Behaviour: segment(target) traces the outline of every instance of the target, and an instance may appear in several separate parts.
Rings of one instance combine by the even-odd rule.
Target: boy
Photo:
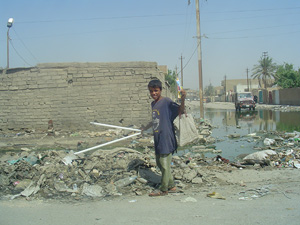
[[[172,154],[177,150],[177,144],[173,122],[176,117],[184,112],[184,104],[186,93],[183,89],[181,92],[182,95],[181,100],[181,106],[174,102],[169,98],[161,96],[162,89],[162,85],[161,81],[157,80],[153,80],[149,82],[148,87],[151,97],[155,100],[151,103],[152,109],[152,121],[147,126],[142,128],[142,130],[146,130],[152,126],[153,130],[156,161],[157,165],[160,169],[162,173],[161,185],[158,192],[153,192],[148,195],[151,196],[161,196],[166,195],[170,192],[175,192],[176,189],[171,171],[171,164]]]

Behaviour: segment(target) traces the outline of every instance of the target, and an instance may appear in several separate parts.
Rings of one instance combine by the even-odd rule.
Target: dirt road
[[[231,172],[220,172],[215,174],[217,179],[223,180],[223,185],[212,187],[203,187],[196,190],[189,190],[184,193],[174,194],[170,194],[162,197],[134,196],[118,197],[114,199],[106,200],[93,200],[81,202],[76,201],[72,202],[62,202],[51,200],[45,201],[35,200],[27,201],[24,199],[16,199],[12,201],[6,200],[0,201],[0,224],[7,225],[40,225],[61,224],[65,225],[70,224],[74,225],[85,224],[168,224],[252,224],[299,224],[300,218],[300,174],[298,169],[252,170],[243,169],[245,170],[235,170]],[[207,195],[215,191],[225,198],[226,200],[207,197]]]

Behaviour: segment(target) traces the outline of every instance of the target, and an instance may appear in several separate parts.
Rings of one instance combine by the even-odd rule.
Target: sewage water
[[[258,109],[254,111],[244,110],[237,112],[235,110],[217,109],[205,109],[205,119],[210,121],[211,124],[216,127],[212,131],[212,136],[218,140],[214,144],[217,150],[222,150],[221,156],[235,162],[237,157],[257,151],[255,148],[262,147],[264,138],[267,137],[272,138],[272,131],[280,131],[287,132],[300,131],[300,112],[287,112]],[[259,136],[263,137],[260,139],[254,139],[246,135],[256,133]],[[241,138],[230,138],[227,136],[232,134],[239,134]],[[205,157],[213,157],[217,154],[205,153]],[[197,119],[197,114],[194,115]]]

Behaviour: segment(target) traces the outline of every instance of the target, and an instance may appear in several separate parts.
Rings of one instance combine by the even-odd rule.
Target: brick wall
[[[88,122],[94,121],[123,126],[135,125],[139,126],[150,121],[151,117],[151,112],[150,103],[152,100],[148,93],[147,86],[148,82],[152,79],[157,78],[164,82],[164,75],[158,68],[156,63],[152,62],[122,62],[120,63],[53,63],[39,64],[35,67],[31,68],[19,68],[3,70],[0,79],[0,129],[4,130],[19,130],[24,129],[47,130],[49,120],[53,121],[54,128],[73,131],[79,130],[94,129]],[[164,87],[163,95],[171,97],[169,91]]]

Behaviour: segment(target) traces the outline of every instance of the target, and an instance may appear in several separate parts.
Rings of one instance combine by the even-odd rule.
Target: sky
[[[197,44],[197,25],[195,0],[114,0],[110,1],[96,0],[21,0],[7,1],[1,0],[0,7],[0,67],[7,68],[7,22],[10,17],[14,19],[13,25],[9,30],[9,68],[35,66],[39,63],[74,62],[118,62],[141,61],[156,62],[160,65],[167,65],[170,70],[177,71],[181,77],[181,64],[183,68],[183,87],[199,90],[199,82]],[[200,6],[200,22],[203,87],[210,85],[219,86],[224,78],[229,79],[247,79],[247,69],[250,78],[253,69],[265,52],[278,65],[285,63],[293,64],[295,69],[300,68],[300,1],[296,0],[199,0]]]

